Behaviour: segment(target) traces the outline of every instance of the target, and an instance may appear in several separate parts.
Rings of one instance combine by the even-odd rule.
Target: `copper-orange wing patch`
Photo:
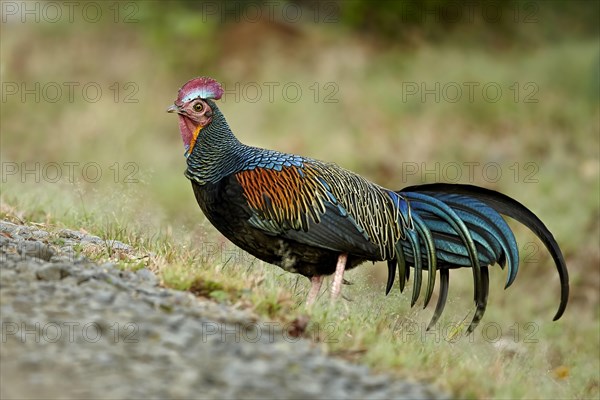
[[[309,218],[316,222],[320,222],[320,215],[326,211],[323,199],[327,198],[325,187],[316,178],[316,171],[306,166],[301,169],[293,167],[283,167],[280,171],[263,168],[257,168],[240,172],[235,175],[243,190],[244,195],[249,205],[260,217],[273,221],[285,228],[308,230]]]
[[[243,190],[244,195],[249,205],[259,218],[276,224],[283,229],[308,230],[311,221],[318,223],[325,212],[325,202],[330,203],[338,208],[339,216],[349,218],[360,232],[364,234],[366,239],[379,247],[383,260],[395,254],[395,245],[399,239],[404,237],[406,224],[402,222],[399,208],[395,206],[390,196],[380,187],[333,164],[304,163],[303,167],[284,167],[279,171],[273,169],[261,168],[240,172],[235,175]]]

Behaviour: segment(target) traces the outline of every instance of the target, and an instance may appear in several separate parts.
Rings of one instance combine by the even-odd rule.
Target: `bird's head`
[[[190,80],[182,86],[178,93],[178,96],[173,105],[168,108],[167,112],[171,113],[176,112],[179,116],[179,127],[186,151],[186,157],[191,153],[201,130],[210,124],[212,120],[214,103],[210,100],[217,100],[221,98],[223,90],[220,84],[216,81],[207,77],[199,77]]]

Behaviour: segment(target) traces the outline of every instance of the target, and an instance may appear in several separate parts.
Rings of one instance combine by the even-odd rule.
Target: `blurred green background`
[[[132,2],[2,2],[0,76],[2,83],[1,119],[2,216],[31,222],[73,224],[92,230],[98,220],[128,226],[149,237],[165,233],[175,244],[192,245],[202,240],[220,240],[199,211],[183,172],[185,164],[176,118],[164,112],[175,98],[180,85],[199,74],[213,77],[223,84],[227,92],[219,105],[237,136],[246,143],[333,161],[390,188],[435,181],[471,183],[502,191],[529,206],[547,225],[561,245],[571,273],[572,293],[564,324],[576,325],[581,317],[598,327],[600,280],[600,248],[599,3],[595,1],[517,1],[460,3],[452,1],[272,1]],[[524,263],[517,283],[520,297],[540,293],[541,303],[558,304],[558,278],[546,253],[528,231],[515,225],[524,258],[532,255],[534,262]],[[519,307],[498,289],[491,306]],[[585,382],[597,393],[598,359],[589,368],[597,378]],[[468,273],[464,289],[470,290]]]

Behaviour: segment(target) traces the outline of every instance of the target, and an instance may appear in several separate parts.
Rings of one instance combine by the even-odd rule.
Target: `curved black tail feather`
[[[565,311],[569,295],[569,280],[565,261],[559,246],[552,234],[540,219],[531,211],[522,204],[511,197],[495,191],[472,185],[434,183],[407,187],[398,192],[404,194],[416,193],[431,194],[454,194],[472,197],[484,203],[498,212],[514,219],[526,226],[542,241],[554,260],[559,276],[561,284],[561,298],[559,307],[553,319],[558,320]],[[433,323],[439,316],[443,307],[438,299],[438,306],[435,310]],[[447,296],[447,277],[444,277],[444,290],[443,297]],[[483,310],[477,310],[474,322],[479,320]],[[482,286],[483,291],[487,290]]]

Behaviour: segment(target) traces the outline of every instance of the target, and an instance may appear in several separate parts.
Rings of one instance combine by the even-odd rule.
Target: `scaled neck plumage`
[[[190,146],[192,150],[190,151],[186,149],[186,154],[188,169],[184,172],[187,178],[202,185],[208,183],[213,183],[217,182],[224,177],[235,172],[237,168],[236,160],[239,156],[240,150],[247,146],[239,142],[232,132],[223,115],[214,102],[209,100],[208,102],[212,109],[213,115],[211,123],[201,129],[193,146]]]

